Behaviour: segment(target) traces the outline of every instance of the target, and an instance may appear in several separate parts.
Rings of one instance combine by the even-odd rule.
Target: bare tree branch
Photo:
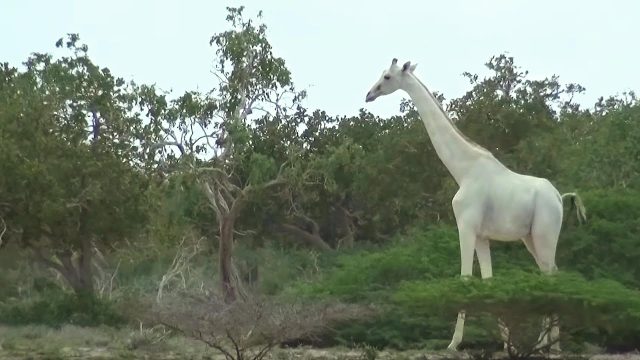
[[[263,359],[276,344],[291,340],[310,337],[317,333],[328,329],[329,324],[372,315],[377,312],[370,307],[357,305],[326,304],[279,303],[267,298],[249,298],[226,305],[221,299],[192,299],[176,298],[174,305],[165,300],[161,306],[157,304],[151,312],[152,322],[160,322],[169,328],[191,336],[223,354],[227,359]]]
[[[217,219],[221,219],[223,216],[222,212],[218,206],[217,202],[217,198],[216,195],[213,190],[210,186],[206,181],[202,181],[201,183],[206,195],[209,200],[210,204],[214,211]]]
[[[0,220],[2,223],[2,230],[0,233],[0,250],[5,244],[3,238],[7,230],[7,226],[5,220],[0,215]]]
[[[157,303],[161,302],[163,295],[163,291],[168,282],[180,274],[184,279],[184,272],[189,270],[189,263],[193,257],[197,255],[200,250],[200,245],[202,238],[200,238],[191,246],[184,246],[187,237],[183,237],[179,245],[171,265],[165,274],[163,275],[158,287],[156,298]]]

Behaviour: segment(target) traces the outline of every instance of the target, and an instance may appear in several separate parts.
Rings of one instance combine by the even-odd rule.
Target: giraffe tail
[[[571,193],[566,193],[561,195],[562,200],[564,201],[565,197],[571,198],[571,206],[576,209],[576,213],[578,220],[580,224],[584,223],[587,219],[586,214],[586,209],[581,198],[578,194],[574,192],[569,192]]]

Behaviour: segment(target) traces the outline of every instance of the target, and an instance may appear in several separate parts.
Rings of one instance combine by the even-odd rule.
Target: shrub
[[[381,299],[386,291],[394,288],[400,281],[426,278],[430,279],[455,275],[459,270],[454,266],[450,266],[452,257],[457,257],[458,244],[453,238],[454,234],[450,228],[440,227],[427,230],[419,229],[414,230],[406,236],[398,238],[392,245],[378,250],[368,250],[357,253],[344,255],[338,257],[334,268],[324,273],[320,279],[316,279],[311,283],[298,284],[291,289],[299,294],[315,297],[337,297],[347,300],[365,299],[376,301]]]
[[[298,283],[288,289],[286,293],[319,299],[336,298],[346,301],[373,303],[383,310],[378,316],[335,326],[335,333],[326,333],[321,344],[346,345],[361,343],[377,347],[388,347],[400,349],[407,349],[419,346],[446,346],[452,334],[455,317],[446,317],[415,313],[408,307],[400,306],[390,300],[403,281],[431,281],[439,279],[457,279],[459,272],[459,248],[456,228],[448,226],[420,226],[395,239],[388,247],[339,256],[335,261],[335,267],[323,273],[320,279]],[[494,248],[494,262],[504,266],[528,267],[535,272],[535,263],[522,244],[497,244]],[[498,327],[485,317],[476,317],[478,321],[470,321],[465,333],[473,340],[464,343],[487,348],[500,345],[493,339]]]
[[[0,323],[10,325],[41,324],[56,327],[66,324],[72,324],[82,326],[88,326],[107,325],[116,326],[124,323],[124,318],[116,312],[112,303],[90,296],[79,296],[67,293],[59,289],[51,289],[28,300],[17,300],[0,303]]]
[[[640,231],[640,191],[628,190],[599,190],[582,193],[588,213],[588,222],[581,226],[567,226],[563,231],[558,247],[557,261],[560,268],[578,272],[590,279],[608,278],[616,280],[628,286],[640,288],[640,266],[637,259],[640,258],[640,247],[638,246],[637,235]]]
[[[613,340],[611,336],[637,343],[640,332],[640,292],[627,288],[614,280],[589,280],[577,273],[560,272],[552,276],[515,270],[499,271],[491,280],[470,279],[466,281],[454,278],[425,282],[416,281],[405,282],[393,296],[393,300],[409,312],[418,315],[438,314],[451,319],[461,309],[465,309],[468,313],[489,315],[495,319],[501,318],[508,324],[516,325],[524,322],[539,323],[544,315],[555,313],[560,315],[560,324],[564,330],[563,337],[567,339],[578,336],[584,341],[585,334],[598,335],[588,340],[604,343]],[[528,337],[530,331],[540,332],[540,327],[528,327],[519,334],[511,334],[516,337]]]
[[[194,297],[185,299],[181,298],[173,303],[166,301],[161,305],[156,305],[146,314],[150,322],[160,324],[203,342],[223,355],[227,360],[264,359],[274,347],[281,343],[306,338],[312,336],[337,322],[349,321],[357,317],[368,317],[372,310],[361,306],[338,304],[340,303],[311,304],[300,302],[294,303],[284,302],[280,299],[265,297],[248,298],[227,304],[218,297]]]
[[[588,222],[578,227],[573,220],[575,216],[566,205],[565,225],[559,240],[557,260],[561,272],[557,278],[549,279],[542,277],[531,256],[521,243],[492,242],[491,247],[493,263],[496,275],[522,277],[523,284],[513,284],[512,292],[500,283],[503,299],[488,298],[494,301],[518,301],[529,310],[534,301],[542,301],[541,305],[558,303],[570,319],[561,318],[562,327],[573,322],[572,336],[578,344],[587,341],[617,350],[626,349],[637,341],[633,325],[626,329],[628,321],[618,318],[620,324],[606,314],[620,314],[617,308],[627,306],[618,302],[633,293],[631,289],[640,287],[640,267],[637,260],[640,256],[635,235],[640,231],[640,192],[629,190],[581,191],[588,213]],[[454,226],[420,226],[397,238],[385,247],[341,255],[335,258],[333,268],[322,271],[319,279],[297,283],[285,291],[289,294],[321,298],[337,298],[347,301],[373,303],[385,310],[377,317],[342,325],[324,342],[348,344],[356,342],[373,345],[377,347],[388,346],[402,348],[438,344],[444,347],[452,335],[456,314],[461,301],[473,299],[456,298],[462,284],[459,278],[459,249],[457,231]],[[499,344],[494,314],[468,313],[464,345],[488,347]],[[415,299],[415,307],[408,302],[391,301],[399,294],[405,294],[410,284],[440,291],[432,299],[452,305],[451,311],[445,315],[442,310],[417,311],[428,299]],[[533,286],[533,292],[519,299],[512,297],[525,285]],[[581,296],[602,305],[578,305]],[[474,263],[474,274],[479,274],[478,263]],[[550,300],[537,295],[553,295]],[[494,279],[486,288],[501,281]],[[612,325],[620,332],[610,331]],[[556,292],[551,291],[550,286],[555,286]],[[591,316],[586,309],[594,312]]]

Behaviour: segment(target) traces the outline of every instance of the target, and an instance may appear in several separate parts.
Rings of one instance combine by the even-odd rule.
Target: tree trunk
[[[94,290],[93,271],[92,267],[93,255],[93,250],[91,245],[91,241],[87,238],[83,236],[81,243],[81,250],[77,265],[79,282],[79,287],[73,290],[78,294],[82,293],[93,297],[95,294]]]
[[[65,271],[61,272],[77,296],[94,296],[93,278],[91,268],[91,251],[86,251],[84,245],[75,264],[70,251],[65,252],[59,257]]]
[[[239,215],[242,207],[245,204],[247,195],[253,188],[248,186],[241,190],[232,184],[227,173],[218,174],[222,179],[214,179],[214,185],[212,188],[205,180],[201,184],[210,203],[216,214],[216,220],[219,226],[219,266],[221,286],[224,300],[227,303],[232,303],[238,298],[238,294],[244,297],[241,284],[241,280],[234,266],[232,257],[234,241],[234,233],[235,221]],[[285,183],[280,179],[275,179],[261,186],[266,188]],[[237,194],[232,194],[232,190],[237,191]]]
[[[338,212],[337,217],[337,222],[336,227],[338,232],[341,236],[338,240],[338,246],[350,249],[354,246],[354,238],[355,226],[353,222],[352,215],[345,207],[340,205],[336,210]]]
[[[80,242],[80,247],[78,256],[74,264],[73,255],[70,250],[61,260],[64,267],[68,269],[67,273],[74,274],[75,279],[72,284],[72,287],[77,296],[82,298],[86,296],[91,299],[95,296],[92,266],[93,256],[92,239],[90,238],[87,218],[89,209],[85,207],[81,207],[79,218],[79,226],[76,239]],[[94,124],[94,136],[92,148],[95,152],[100,130],[100,121],[95,112],[93,112]],[[85,189],[86,179],[83,175],[81,179],[81,187]]]
[[[53,269],[63,276],[65,280],[77,296],[82,297],[95,297],[93,278],[91,267],[92,256],[91,249],[85,250],[84,245],[78,259],[74,264],[73,253],[69,250],[60,251],[57,255],[58,261],[54,261],[47,256],[43,255],[41,251],[34,249],[38,258],[42,264]]]
[[[213,188],[205,180],[201,184],[216,214],[216,220],[218,224],[219,236],[218,241],[219,271],[220,281],[223,298],[226,303],[232,303],[238,298],[239,280],[233,262],[234,231],[235,221],[239,214],[243,203],[245,194],[241,191],[238,195],[234,196],[225,186],[230,186],[228,177],[224,173],[221,180],[215,179]]]
[[[78,272],[76,279],[71,283],[74,293],[80,297],[86,296],[91,297],[95,297],[95,293],[94,288],[93,279],[91,275],[87,275],[82,272]]]
[[[235,216],[227,215],[222,219],[220,227],[219,244],[219,268],[224,301],[227,303],[233,303],[237,298],[237,290],[234,283],[234,270],[232,264],[233,242],[234,241],[233,232],[235,220]]]

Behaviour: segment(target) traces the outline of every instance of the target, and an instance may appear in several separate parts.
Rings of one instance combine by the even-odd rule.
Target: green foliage
[[[595,114],[582,118],[582,127],[574,130],[577,134],[571,134],[574,145],[566,166],[572,172],[575,177],[582,179],[583,186],[594,188],[633,188],[637,189],[640,185],[640,153],[637,145],[640,140],[640,102],[632,93],[629,99],[622,99],[610,98],[608,106],[597,104]],[[590,125],[585,127],[584,122]]]
[[[150,202],[145,191],[151,179],[144,174],[147,167],[144,140],[152,140],[152,134],[139,115],[133,111],[137,99],[134,85],[112,75],[108,68],[100,68],[89,59],[86,45],[77,45],[78,35],[69,35],[66,47],[71,54],[54,60],[51,55],[35,53],[25,62],[26,71],[21,72],[5,65],[0,81],[0,171],[0,197],[4,198],[0,213],[10,231],[12,238],[31,248],[41,261],[59,271],[75,289],[91,291],[91,279],[86,263],[76,268],[85,267],[79,272],[68,262],[75,251],[81,252],[83,259],[90,261],[91,240],[99,246],[109,246],[127,237],[137,235],[147,219]]]
[[[354,300],[365,296],[370,299],[380,298],[379,292],[388,291],[398,285],[400,281],[428,277],[454,276],[458,270],[453,266],[448,266],[457,256],[458,245],[455,241],[453,232],[449,229],[442,228],[429,232],[425,231],[421,232],[417,231],[398,241],[396,245],[377,251],[365,251],[350,255],[338,256],[336,267],[321,279],[313,283],[307,290],[310,294],[341,297],[346,300]]]
[[[188,91],[174,99],[154,86],[131,84],[92,62],[78,35],[71,34],[56,44],[67,52],[62,58],[35,52],[20,69],[0,64],[0,252],[8,241],[34,251],[39,261],[64,274],[80,296],[62,293],[43,273],[22,277],[34,269],[13,259],[24,255],[14,249],[0,257],[4,270],[0,276],[0,321],[10,324],[35,323],[119,324],[120,320],[109,303],[87,296],[76,274],[92,278],[82,262],[93,254],[89,240],[107,255],[120,261],[115,297],[121,303],[156,292],[158,282],[170,266],[178,244],[183,238],[204,239],[206,250],[194,257],[181,291],[209,291],[217,279],[216,262],[211,260],[221,221],[240,200],[232,234],[237,235],[233,263],[240,278],[256,292],[283,296],[334,297],[347,301],[368,303],[380,308],[379,316],[342,325],[326,335],[330,343],[363,343],[381,347],[444,346],[450,339],[456,312],[463,306],[470,311],[464,344],[487,347],[497,344],[495,316],[524,320],[554,309],[561,314],[562,324],[574,338],[611,346],[636,342],[640,280],[638,233],[640,229],[640,103],[633,92],[600,100],[590,109],[583,109],[572,100],[585,89],[577,84],[562,84],[557,76],[535,79],[503,53],[486,62],[487,77],[464,73],[472,88],[460,98],[448,100],[448,110],[462,131],[516,171],[549,178],[562,192],[578,189],[587,207],[589,222],[577,227],[568,205],[556,259],[561,270],[554,278],[540,275],[528,251],[519,243],[491,243],[496,277],[490,281],[459,280],[459,245],[450,202],[457,187],[435,153],[423,125],[410,101],[401,102],[401,115],[385,119],[363,110],[355,117],[330,116],[322,110],[309,111],[302,106],[306,92],[296,90],[284,59],[275,56],[264,23],[244,17],[244,7],[228,9],[229,29],[213,35],[209,44],[216,49],[215,71],[220,83],[209,92]],[[299,250],[300,234],[284,239],[282,225],[290,225],[327,243],[322,254]],[[339,247],[347,234],[356,242],[350,250]],[[109,253],[116,246],[129,255]],[[212,193],[203,193],[204,183],[211,186]]]
[[[535,314],[540,316],[553,312],[561,313],[565,324],[571,327],[607,324],[611,326],[617,324],[623,325],[634,322],[640,314],[640,299],[638,291],[628,289],[613,280],[588,280],[579,274],[568,272],[560,272],[552,276],[511,269],[507,271],[498,271],[491,280],[482,280],[475,278],[464,280],[457,278],[441,279],[433,281],[416,281],[404,283],[394,296],[394,300],[407,307],[416,313],[439,313],[454,316],[462,307],[471,312],[489,312],[500,317],[508,317],[514,314]]]
[[[258,185],[265,183],[270,180],[275,178],[277,175],[277,168],[274,159],[262,154],[258,153],[252,153],[251,158],[249,164],[250,172],[248,176],[248,183]]]
[[[591,279],[612,279],[634,288],[640,288],[640,267],[637,260],[640,256],[640,249],[637,245],[637,235],[640,230],[640,191],[628,189],[615,190],[600,190],[581,193],[584,201],[588,207],[588,222],[581,226],[569,226],[564,229],[559,246],[557,255],[559,267],[579,272]],[[570,213],[566,216],[576,216]]]
[[[516,342],[526,342],[527,337],[535,341],[541,329],[539,325],[543,316],[554,313],[559,315],[563,341],[575,344],[586,341],[610,347],[618,347],[637,342],[640,331],[640,293],[636,290],[632,290],[613,280],[588,280],[576,273],[562,272],[551,276],[512,269],[507,271],[499,271],[490,281],[475,279],[464,281],[457,279],[445,279],[429,282],[406,282],[393,296],[401,308],[417,317],[436,314],[450,318],[455,318],[455,314],[461,309],[465,309],[471,316],[487,315],[495,321],[500,318],[510,327],[511,335]]]
[[[223,76],[229,80],[226,84],[221,84],[220,93],[225,94],[228,100],[221,103],[222,109],[225,113],[227,118],[232,119],[238,108],[242,106],[243,97],[260,101],[268,99],[268,94],[262,91],[266,89],[272,90],[280,87],[294,92],[290,73],[285,65],[285,61],[281,58],[273,56],[271,45],[266,37],[267,26],[263,24],[255,25],[251,19],[245,20],[243,16],[244,6],[236,8],[227,7],[228,14],[227,19],[232,25],[232,29],[212,36],[209,44],[216,45],[217,63],[216,67]],[[246,70],[247,64],[251,67],[251,73]],[[256,18],[261,19],[261,11]]]
[[[186,235],[193,232],[204,235],[214,234],[215,230],[215,219],[211,217],[211,212],[207,202],[203,196],[201,188],[193,180],[193,176],[189,174],[174,174],[162,185],[151,188],[158,200],[153,210],[153,216],[149,223],[147,235],[157,247],[164,249],[171,248],[177,244],[177,239],[181,239]]]
[[[304,293],[315,296],[336,296],[347,300],[364,299],[385,301],[385,294],[396,289],[401,282],[415,280],[429,280],[456,277],[459,273],[459,247],[456,229],[449,226],[423,226],[414,228],[393,242],[380,249],[366,250],[355,253],[338,256],[332,269],[308,286],[304,287]],[[533,261],[524,247],[517,247],[512,244],[504,245],[500,244],[493,248],[493,260],[495,264],[516,266],[534,269]]]
[[[520,243],[491,243],[495,278],[484,283],[478,279],[464,283],[459,277],[459,247],[456,229],[448,226],[417,227],[383,247],[338,256],[330,270],[325,270],[318,279],[297,284],[289,292],[310,297],[337,297],[344,300],[378,304],[383,311],[378,317],[344,325],[336,329],[335,340],[344,343],[351,341],[364,342],[372,345],[405,348],[418,346],[428,339],[450,340],[455,315],[460,308],[466,307],[470,315],[464,343],[470,346],[494,346],[497,339],[495,316],[512,317],[516,314],[527,314],[527,321],[553,308],[562,315],[562,320],[576,339],[585,339],[611,346],[631,341],[637,328],[622,319],[638,316],[637,293],[624,285],[637,287],[637,265],[634,236],[639,218],[637,194],[629,189],[619,192],[603,191],[581,192],[588,207],[589,221],[584,225],[575,227],[575,212],[566,205],[566,224],[560,239],[558,260],[561,273],[551,278],[541,275],[530,255]],[[477,263],[474,272],[478,274]]]
[[[322,259],[318,254],[304,250],[285,249],[272,246],[252,250],[252,258],[256,259],[252,264],[257,265],[260,270],[258,281],[259,287],[258,289],[260,294],[275,295],[280,294],[287,290],[295,281],[303,279],[312,279],[324,264]],[[240,259],[247,259],[246,250],[239,253]]]
[[[0,323],[7,325],[16,325],[39,324],[56,327],[66,324],[72,324],[82,326],[95,326],[99,325],[116,326],[124,324],[125,319],[120,315],[109,301],[98,299],[92,296],[79,296],[61,291],[59,288],[51,288],[30,300],[0,302]]]

